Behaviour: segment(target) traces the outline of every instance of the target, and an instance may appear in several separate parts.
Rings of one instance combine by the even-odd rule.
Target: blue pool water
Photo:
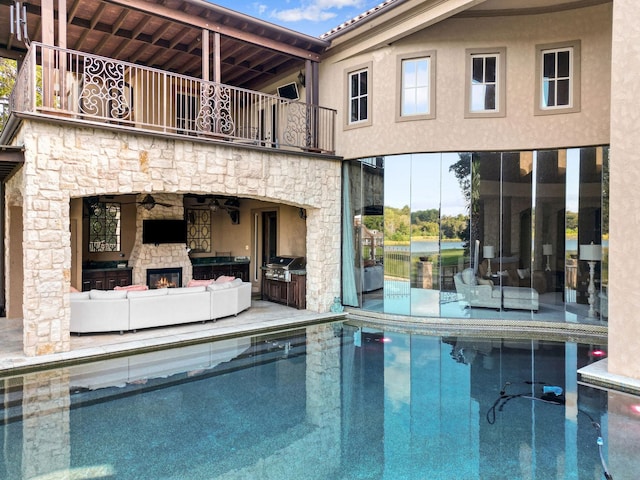
[[[0,437],[3,446],[0,473],[1,479],[332,479],[603,479],[606,471],[616,480],[639,478],[640,398],[580,385],[575,370],[606,355],[606,346],[525,339],[474,337],[440,337],[357,324],[332,323],[258,336],[232,339],[22,375],[0,380],[2,399]]]

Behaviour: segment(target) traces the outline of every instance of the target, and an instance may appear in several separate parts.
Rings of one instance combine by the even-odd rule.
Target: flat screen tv
[[[143,220],[142,241],[145,244],[186,243],[186,221],[182,219],[178,220],[174,219],[149,219]]]
[[[299,96],[297,84],[293,82],[288,84],[277,87],[279,97],[294,100],[298,100]]]

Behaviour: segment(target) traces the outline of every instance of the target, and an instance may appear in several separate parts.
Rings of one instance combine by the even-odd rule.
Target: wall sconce
[[[552,244],[543,244],[543,255],[546,256],[546,264],[545,271],[549,271],[551,270],[550,265],[550,257],[553,253],[553,248]]]
[[[297,77],[299,84],[303,87],[305,87],[306,80],[305,75],[301,70],[298,75]]]
[[[491,259],[496,257],[495,256],[495,251],[494,246],[483,246],[483,257],[488,260],[487,276],[491,276]]]
[[[589,268],[589,284],[588,289],[589,297],[588,301],[589,305],[588,317],[596,317],[594,305],[595,301],[595,292],[594,275],[596,262],[601,261],[602,255],[601,245],[594,245],[592,241],[589,245],[580,245],[579,254],[580,260],[587,261]]]

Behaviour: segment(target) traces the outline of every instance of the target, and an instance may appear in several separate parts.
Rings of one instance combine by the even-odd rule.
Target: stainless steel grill
[[[275,256],[271,258],[269,263],[266,265],[265,278],[287,282],[291,282],[291,271],[305,269],[306,265],[306,261],[304,257]]]

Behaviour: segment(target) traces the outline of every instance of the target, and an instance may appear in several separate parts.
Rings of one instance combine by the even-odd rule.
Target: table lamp
[[[487,274],[487,276],[491,276],[491,259],[495,257],[495,253],[494,246],[483,246],[483,257],[487,259],[488,263]]]
[[[588,317],[596,317],[594,304],[595,302],[595,292],[594,275],[596,262],[601,261],[602,255],[601,245],[594,245],[592,241],[590,244],[580,245],[579,256],[580,260],[587,261],[589,268],[589,275],[590,277],[588,289],[589,297],[588,301],[589,303],[589,308]]]

